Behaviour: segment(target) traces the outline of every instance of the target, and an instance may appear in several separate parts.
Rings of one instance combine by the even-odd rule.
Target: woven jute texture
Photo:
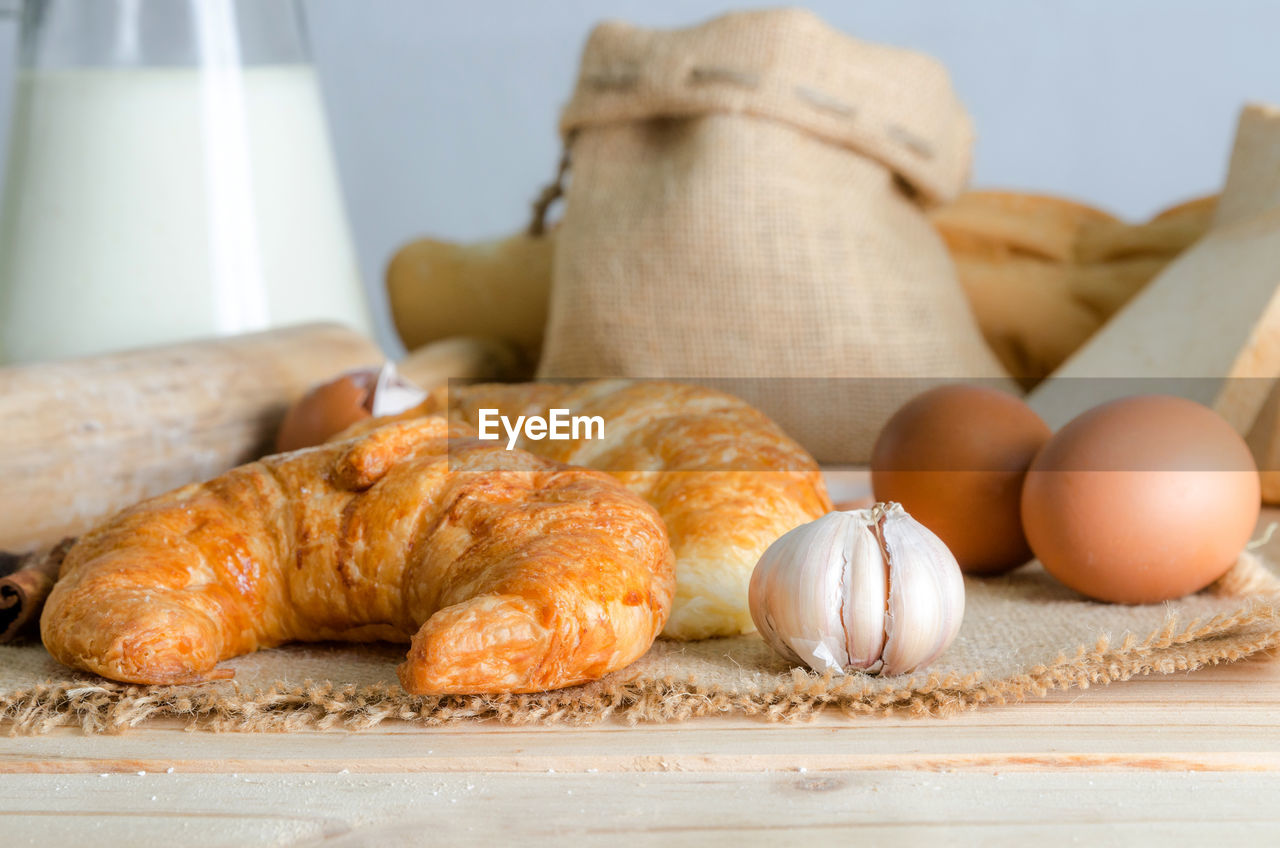
[[[731,14],[690,29],[658,32],[615,23],[599,25],[586,44],[576,90],[561,119],[571,175],[555,253],[549,324],[539,372],[542,377],[744,378],[740,384],[716,383],[758,406],[823,462],[863,463],[882,423],[907,398],[937,379],[1001,378],[1004,373],[981,337],[941,240],[924,215],[924,207],[953,197],[965,181],[970,159],[971,125],[940,64],[921,54],[858,41],[831,29],[807,11],[783,10]]]
[[[788,667],[755,635],[698,642],[659,641],[638,663],[592,684],[540,695],[438,698],[406,695],[396,683],[395,668],[403,654],[403,646],[296,645],[231,660],[235,680],[194,686],[127,686],[72,672],[54,662],[39,645],[0,647],[0,722],[11,732],[41,732],[60,725],[78,725],[89,731],[117,731],[156,717],[180,718],[194,727],[237,730],[295,730],[325,728],[367,728],[389,718],[434,725],[489,719],[510,723],[590,723],[612,716],[631,721],[667,721],[714,714],[754,715],[770,719],[796,719],[825,707],[849,714],[945,715],[977,705],[1017,701],[1054,690],[1123,680],[1136,675],[1187,671],[1208,664],[1236,660],[1280,645],[1280,580],[1261,559],[1246,553],[1226,576],[1204,592],[1170,604],[1128,607],[1089,602],[1057,583],[1035,564],[998,579],[966,581],[967,607],[961,635],[940,661],[924,672],[893,678],[819,675]]]

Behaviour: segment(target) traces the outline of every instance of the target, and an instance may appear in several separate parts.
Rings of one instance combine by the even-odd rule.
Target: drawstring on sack
[[[570,166],[570,154],[574,133],[570,132],[565,137],[563,149],[554,181],[543,188],[533,203],[533,213],[527,232],[530,236],[541,237],[547,233],[547,214],[552,204],[563,196],[566,177]]]

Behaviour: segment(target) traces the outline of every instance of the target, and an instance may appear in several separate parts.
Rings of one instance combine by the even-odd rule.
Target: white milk
[[[0,361],[25,361],[86,354],[127,347],[318,320],[336,320],[371,333],[371,324],[346,223],[316,81],[310,65],[252,67],[221,72],[166,68],[29,71],[19,81],[19,99],[28,98],[29,112],[15,115],[0,253]]]

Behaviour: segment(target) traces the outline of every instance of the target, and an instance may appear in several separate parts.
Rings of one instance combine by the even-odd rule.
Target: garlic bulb
[[[821,671],[861,670],[889,675],[907,673],[936,659],[954,639],[960,627],[964,605],[963,579],[957,561],[943,542],[896,503],[879,503],[870,508],[830,514],[785,533],[764,552],[752,575],[749,590],[750,611],[758,629],[770,646],[788,660]]]

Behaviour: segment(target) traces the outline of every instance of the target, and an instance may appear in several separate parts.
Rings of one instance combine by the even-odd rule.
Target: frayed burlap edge
[[[154,718],[185,720],[189,729],[276,731],[371,728],[390,718],[434,727],[484,719],[509,724],[591,724],[613,717],[630,723],[675,721],[710,715],[753,716],[775,722],[806,718],[825,708],[848,715],[946,716],[982,705],[1016,702],[1058,690],[1105,684],[1144,675],[1182,672],[1244,658],[1280,646],[1280,597],[1256,600],[1237,613],[1194,620],[1182,628],[1172,615],[1163,627],[1142,640],[1129,633],[1115,645],[1106,637],[1022,674],[986,681],[981,674],[935,674],[886,683],[863,675],[836,676],[795,670],[773,689],[743,692],[698,684],[697,680],[643,679],[597,683],[551,693],[495,696],[412,696],[391,685],[354,686],[319,683],[276,687],[248,694],[195,686],[163,687],[94,682],[44,685],[0,697],[0,723],[12,734],[37,734],[62,726],[78,726],[88,733],[118,732]]]

